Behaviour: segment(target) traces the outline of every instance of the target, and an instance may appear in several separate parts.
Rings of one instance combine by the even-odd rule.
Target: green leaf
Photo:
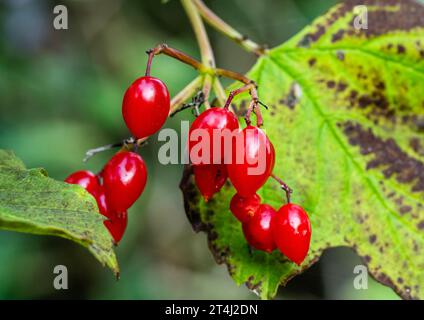
[[[327,248],[342,246],[353,248],[366,264],[371,275],[380,282],[391,287],[403,298],[424,298],[424,46],[424,7],[412,1],[347,1],[336,6],[286,43],[269,51],[267,55],[260,58],[248,75],[258,82],[260,99],[271,108],[263,112],[267,133],[274,144],[277,154],[275,173],[294,189],[293,202],[300,204],[308,211],[312,225],[312,240],[309,255],[299,268],[278,252],[271,254],[256,251],[250,254],[242,234],[241,226],[227,209],[234,190],[229,184],[208,205],[203,202],[187,170],[182,182],[187,215],[195,231],[205,231],[208,236],[209,246],[217,262],[226,264],[231,275],[237,284],[245,284],[264,298],[272,298],[280,285],[286,284],[291,278],[310,267]],[[268,181],[259,193],[263,200],[277,208],[283,203],[283,194],[274,181]],[[368,29],[356,30],[353,25],[355,4],[366,4],[368,11]],[[245,95],[236,102],[240,115],[248,104]]]
[[[112,239],[103,224],[103,217],[99,214],[97,205],[93,197],[80,186],[57,181],[47,177],[47,172],[43,169],[26,169],[23,163],[11,151],[0,150],[0,229],[36,234],[57,236],[72,240],[87,248],[102,264],[107,266],[118,276],[119,268],[113,248]]]

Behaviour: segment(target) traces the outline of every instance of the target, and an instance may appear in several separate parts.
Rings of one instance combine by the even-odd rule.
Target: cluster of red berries
[[[146,166],[141,156],[134,152],[124,150],[117,153],[108,161],[101,172],[96,175],[89,171],[78,171],[67,177],[65,181],[72,184],[77,184],[83,187],[95,198],[99,208],[99,212],[108,218],[104,222],[104,226],[108,229],[116,245],[121,240],[127,225],[127,211],[143,192],[147,179],[147,171]],[[167,118],[170,107],[169,93],[165,85],[161,80],[149,76],[145,76],[136,80],[127,90],[124,96],[122,110],[124,120],[129,130],[136,138],[141,139],[153,134],[161,128]]]
[[[263,130],[256,126],[248,125],[240,132],[238,120],[235,115],[226,108],[219,108],[215,107],[205,111],[196,118],[189,131],[189,151],[196,183],[206,202],[224,185],[228,177],[237,192],[233,197],[230,204],[230,210],[242,224],[243,234],[251,247],[270,253],[277,248],[287,257],[298,265],[302,263],[308,253],[311,234],[311,225],[307,214],[304,209],[297,205],[290,203],[282,206],[278,211],[266,204],[261,204],[261,199],[256,193],[272,174],[275,162],[275,149]],[[242,143],[238,144],[232,139],[229,149],[224,149],[225,143],[224,139],[225,135],[221,135],[220,141],[213,136],[224,130],[236,132],[240,135]],[[200,154],[206,150],[196,151],[196,146],[206,137],[209,141],[208,155]],[[256,169],[261,161],[263,161],[262,169],[254,174],[250,170]],[[206,135],[201,136],[194,133],[201,128]],[[194,156],[198,157],[201,161],[197,161]]]
[[[232,91],[224,107],[216,107],[208,109],[199,115],[192,124],[189,133],[189,153],[196,184],[206,201],[219,191],[229,178],[237,192],[231,200],[230,210],[241,223],[246,240],[254,248],[271,253],[276,247],[294,263],[301,264],[306,256],[309,249],[311,230],[310,222],[307,213],[299,206],[289,202],[289,189],[285,186],[288,202],[277,211],[267,204],[262,204],[260,198],[256,193],[272,174],[275,162],[275,151],[273,145],[263,130],[258,126],[252,126],[247,118],[246,127],[240,131],[238,119],[229,109],[229,105],[234,95]],[[136,153],[126,150],[114,155],[99,174],[95,175],[88,171],[77,171],[64,181],[82,186],[96,198],[100,213],[109,218],[103,222],[117,244],[122,239],[127,223],[127,209],[136,201],[143,191],[147,180],[147,171],[143,159]],[[123,98],[122,112],[125,123],[136,140],[140,141],[158,131],[167,119],[170,109],[170,99],[168,90],[162,81],[150,76],[150,64],[155,51],[150,51],[146,75],[136,80],[127,90]],[[237,134],[242,142],[231,140],[230,148],[226,148],[225,134],[220,135],[215,139],[216,135],[225,131]],[[207,144],[200,143],[203,138],[208,140]],[[259,102],[252,98],[252,102]]]

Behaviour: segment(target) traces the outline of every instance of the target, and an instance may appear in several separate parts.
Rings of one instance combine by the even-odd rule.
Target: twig
[[[110,144],[95,148],[91,149],[89,149],[86,153],[84,159],[83,157],[83,162],[86,162],[92,157],[98,153],[99,153],[115,148],[122,147],[123,143],[122,142],[120,143]]]
[[[200,51],[201,55],[201,59],[203,64],[211,68],[215,68],[215,60],[212,48],[204,25],[200,15],[195,6],[192,0],[181,0],[182,5],[185,10],[188,17],[191,23],[194,32],[196,36]]]
[[[247,125],[251,125],[251,121],[250,117],[252,112],[255,112],[257,119],[257,126],[260,127],[263,125],[263,120],[260,109],[258,106],[259,101],[258,99],[256,87],[256,82],[251,81],[238,89],[231,91],[225,104],[224,108],[228,109],[232,101],[235,96],[244,92],[249,92],[252,98],[248,109],[245,116],[245,121]]]
[[[145,75],[148,76],[150,75],[152,60],[153,62],[153,57],[160,54],[164,54],[182,62],[191,66],[200,72],[205,72],[207,68],[206,68],[204,64],[188,55],[174,48],[169,47],[167,44],[160,44],[155,47],[146,51],[148,55],[148,60]]]
[[[170,115],[170,117],[172,117],[176,114],[186,109],[191,108],[192,108],[193,112],[196,117],[200,115],[200,113],[199,109],[201,106],[205,101],[204,95],[203,91],[199,91],[192,99],[193,100],[189,103],[186,103],[181,106],[177,111]]]
[[[278,177],[274,174],[272,174],[271,177],[279,183],[281,187],[285,192],[286,193],[287,203],[289,203],[291,202],[290,198],[291,194],[293,191],[289,186]]]
[[[245,117],[247,125],[251,123],[250,117],[252,112],[256,113],[257,121],[257,126],[259,127],[263,125],[263,119],[258,105],[259,101],[256,88],[257,86],[255,82],[242,74],[229,70],[221,68],[208,67],[201,62],[184,53],[165,44],[159,44],[154,48],[147,51],[149,55],[146,71],[146,75],[150,75],[151,66],[154,55],[164,54],[183,62],[197,69],[203,77],[203,90],[205,97],[205,104],[206,108],[210,107],[208,100],[214,77],[219,76],[223,76],[243,83],[246,85],[236,91],[240,93],[248,90],[252,98],[252,99]],[[239,94],[233,91],[228,98],[226,105],[227,110],[234,95]],[[190,97],[186,97],[182,102],[183,102]]]
[[[243,35],[228,24],[219,17],[212,11],[200,0],[192,0],[198,11],[205,21],[215,29],[234,41],[239,44],[246,50],[253,53],[258,56],[265,54],[268,50],[263,46],[258,44],[248,38],[247,36]]]
[[[204,77],[203,86],[204,100],[205,107],[206,109],[210,109],[210,105],[209,100],[210,92],[212,88],[212,84],[213,80],[212,76],[208,74],[207,73]]]
[[[225,91],[218,77],[214,79],[213,88],[217,99],[220,106],[222,106],[224,105],[227,98]]]
[[[198,91],[201,86],[202,82],[202,77],[198,76],[176,95],[171,101],[171,106],[169,116],[170,116],[178,111],[181,106]]]

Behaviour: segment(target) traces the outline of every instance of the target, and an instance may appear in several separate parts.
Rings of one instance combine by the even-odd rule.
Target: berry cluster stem
[[[215,59],[208,35],[207,33],[201,17],[194,4],[192,0],[181,0],[181,3],[190,21],[198,43],[200,51],[202,63],[207,66],[211,68],[215,68]]]
[[[215,92],[219,105],[224,105],[227,98],[225,90],[222,85],[219,79],[217,78],[216,77],[213,84],[213,88]],[[235,112],[234,108],[231,108],[231,111]]]
[[[151,66],[153,61],[153,57],[160,54],[164,54],[191,66],[197,70],[203,75],[203,91],[205,98],[206,109],[209,105],[208,99],[215,78],[222,76],[244,83],[244,86],[231,92],[226,102],[224,107],[228,109],[233,98],[237,95],[243,92],[249,92],[252,99],[245,117],[245,120],[248,125],[251,123],[250,117],[252,112],[256,113],[257,121],[257,126],[259,127],[263,125],[263,119],[260,111],[257,90],[257,86],[255,82],[247,77],[237,72],[221,68],[210,67],[205,65],[201,62],[183,52],[164,44],[160,44],[146,52],[149,54],[146,70],[146,76],[150,75]]]
[[[251,124],[250,116],[253,111],[256,115],[258,127],[262,126],[263,122],[259,106],[261,103],[258,98],[257,90],[257,86],[255,82],[242,74],[229,70],[220,68],[216,68],[215,59],[213,52],[202,18],[212,26],[240,44],[247,50],[253,52],[258,56],[265,53],[264,47],[257,44],[243,36],[213,13],[201,0],[181,0],[181,4],[185,10],[190,21],[199,46],[201,57],[201,62],[183,52],[164,44],[160,44],[153,48],[147,51],[148,58],[145,75],[150,76],[153,59],[155,55],[164,54],[193,67],[201,74],[191,82],[171,100],[170,117],[184,107],[184,102],[194,95],[199,88],[202,87],[203,99],[206,108],[210,107],[208,99],[212,89],[215,93],[221,105],[225,103],[225,108],[229,108],[232,100],[237,94],[248,91],[252,98],[248,109],[245,116],[245,120],[247,125]],[[132,138],[126,139],[122,142],[108,145],[86,151],[85,162],[95,154],[112,148],[119,147],[129,150],[141,146],[149,137],[136,140]],[[225,90],[219,80],[220,76],[241,82],[245,86],[231,92],[227,100]]]
[[[281,187],[285,192],[286,193],[287,203],[290,203],[291,201],[290,196],[291,198],[291,194],[293,191],[288,185],[277,176],[274,174],[272,174],[271,177],[279,183]]]
[[[170,103],[171,107],[170,108],[169,116],[173,115],[183,106],[184,102],[188,100],[196,91],[200,89],[202,84],[203,80],[201,76],[198,76],[176,95],[173,97]]]
[[[231,91],[226,102],[224,106],[225,109],[228,109],[232,101],[235,96],[244,92],[249,92],[252,98],[251,102],[245,117],[246,124],[249,125],[251,124],[250,116],[252,111],[256,113],[257,119],[257,126],[260,127],[263,123],[263,119],[261,113],[259,106],[258,108],[259,101],[257,93],[257,86],[255,82],[251,81],[243,86],[235,90]]]
[[[209,101],[210,91],[211,93],[212,88],[213,78],[210,74],[206,74],[204,77],[203,88],[202,90],[204,95],[204,100],[205,108],[208,109],[211,107]]]
[[[177,49],[170,47],[166,44],[160,44],[155,47],[151,49],[147,50],[148,58],[146,70],[145,75],[148,76],[150,75],[151,66],[153,59],[153,57],[160,54],[164,54],[191,66],[197,70],[201,73],[206,73],[208,68],[201,62]]]

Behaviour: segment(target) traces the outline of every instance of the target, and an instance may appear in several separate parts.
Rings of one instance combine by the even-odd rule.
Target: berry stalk
[[[290,197],[293,190],[283,181],[277,176],[275,174],[271,174],[271,177],[279,183],[281,187],[285,192],[286,193],[287,203],[290,203],[291,201]]]
[[[215,59],[211,45],[204,25],[201,17],[194,4],[191,0],[181,0],[181,3],[186,12],[187,15],[190,21],[198,43],[200,51],[202,63],[207,66],[211,68],[215,68]]]
[[[224,107],[225,107],[227,110],[233,98],[240,93],[248,91],[252,99],[245,117],[245,119],[248,126],[251,122],[250,117],[252,112],[256,113],[257,121],[257,126],[259,127],[263,125],[263,120],[259,106],[259,101],[257,91],[257,86],[255,82],[247,77],[237,72],[221,68],[208,67],[201,62],[183,52],[164,44],[160,44],[146,52],[149,54],[146,70],[146,76],[150,76],[151,66],[153,61],[153,57],[160,54],[164,54],[170,57],[180,61],[195,68],[199,73],[204,75],[203,82],[203,91],[205,98],[206,110],[209,106],[208,98],[212,88],[212,84],[216,77],[222,76],[244,83],[245,85],[239,89],[235,90],[231,92]]]

